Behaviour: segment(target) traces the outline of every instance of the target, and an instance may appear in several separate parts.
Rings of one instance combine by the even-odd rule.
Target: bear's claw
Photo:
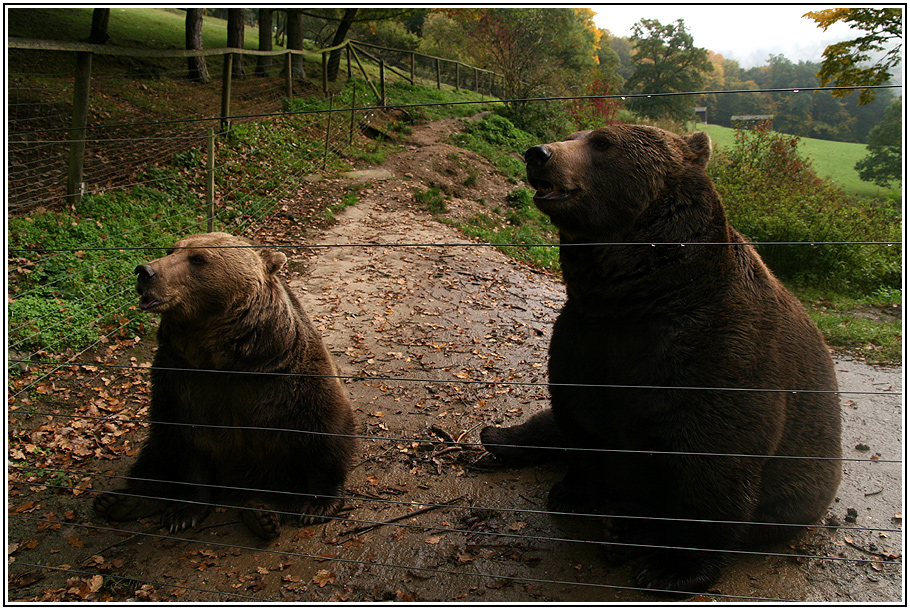
[[[210,506],[202,504],[180,503],[176,503],[166,509],[161,518],[161,524],[171,533],[176,533],[185,529],[194,528],[209,514]]]

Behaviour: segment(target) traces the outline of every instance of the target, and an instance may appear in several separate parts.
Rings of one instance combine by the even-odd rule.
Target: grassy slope
[[[828,141],[802,137],[800,146],[802,153],[810,159],[818,175],[842,186],[848,194],[864,197],[883,197],[890,191],[861,180],[854,167],[857,162],[868,154],[864,144]],[[735,129],[712,125],[698,124],[697,129],[707,132],[717,146],[724,147],[733,145]]]
[[[112,7],[109,24],[110,44],[116,46],[173,49],[185,49],[184,29],[185,25],[185,12],[179,9],[133,8]],[[92,8],[39,8],[21,9],[11,8],[8,12],[8,32],[10,36],[75,42],[87,38],[91,28]],[[205,48],[226,48],[226,21],[206,16],[203,21],[203,44]],[[258,49],[258,28],[245,26],[245,48]]]

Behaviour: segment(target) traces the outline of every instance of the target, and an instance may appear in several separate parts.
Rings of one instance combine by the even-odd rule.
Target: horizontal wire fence
[[[92,107],[99,113],[87,134],[86,193],[153,192],[157,185],[181,177],[198,186],[204,183],[204,168],[196,162],[220,113],[216,105],[186,104],[203,109],[197,117],[182,115],[161,121],[161,109],[181,108],[181,96],[192,94],[218,99],[220,69],[211,69],[212,85],[179,86],[178,79],[183,70],[176,62],[172,70],[139,67],[131,74],[102,75],[92,88]],[[74,441],[82,435],[98,439],[98,451],[126,445],[104,426],[118,425],[130,433],[150,423],[133,404],[113,411],[91,407],[36,406],[62,373],[102,371],[109,383],[115,375],[147,375],[149,365],[103,362],[99,348],[121,339],[134,314],[109,303],[134,294],[131,271],[95,292],[67,300],[66,307],[91,309],[97,315],[93,323],[110,316],[102,334],[74,349],[67,333],[54,332],[74,325],[76,316],[46,324],[50,314],[19,323],[11,320],[8,337],[10,384],[8,400],[12,434],[26,435],[39,449],[48,439],[46,421],[65,421]],[[256,164],[255,149],[215,167],[217,190],[216,221],[227,232],[255,236],[302,195],[299,186],[308,177],[324,170],[327,158],[339,159],[350,153],[355,134],[383,109],[339,93],[332,112],[282,112],[284,80],[274,75],[235,80],[234,128],[241,122],[253,129],[273,129],[290,116],[300,120],[294,128],[303,132],[324,134],[325,148],[304,150],[279,173],[248,171]],[[8,113],[8,213],[15,214],[59,205],[64,195],[70,102],[60,92],[72,87],[72,77],[50,73],[11,74]],[[44,249],[39,242],[25,250],[9,250],[8,281],[12,300],[29,297],[28,291],[16,292],[15,275],[38,256],[42,263],[60,259],[63,274],[100,274],[103,269],[173,245],[165,240],[123,233],[61,249]],[[14,457],[7,473],[11,492],[18,498],[34,487],[81,495],[101,482],[130,479],[88,468],[70,468],[51,462],[32,463]],[[240,548],[245,551],[430,573],[451,578],[477,577],[528,583],[616,590],[639,590],[635,587],[423,567],[417,565],[255,548]],[[436,452],[457,448],[479,452],[480,444],[431,434],[414,437],[375,434],[355,435],[360,441],[376,445],[376,455],[412,443]],[[25,515],[13,511],[9,518],[22,522],[192,543],[196,538]],[[173,217],[149,219],[149,229],[170,235],[205,231],[207,212],[201,202],[198,209],[175,211]],[[400,527],[432,532],[447,532],[520,542],[579,543],[574,539],[399,522]],[[370,497],[369,502],[379,502],[413,511],[434,508],[507,512],[519,515],[548,515],[551,511]],[[427,377],[373,376],[368,381],[395,384],[519,386],[548,387],[546,383]],[[143,586],[194,590],[217,599],[265,600],[261,597],[117,573],[141,592]],[[296,250],[323,248],[491,247],[479,243],[423,244],[338,244],[280,243],[274,246]],[[10,580],[26,576],[24,569],[59,571],[74,577],[111,577],[109,572],[13,561]],[[788,553],[778,555],[820,562],[853,562],[903,566],[902,558],[863,559]],[[92,267],[67,270],[64,256],[103,250],[105,258]],[[903,535],[900,528],[823,524],[815,528]],[[359,532],[389,523],[340,515],[330,520],[356,525]],[[817,456],[765,456],[704,453],[702,457],[764,459],[822,459]],[[115,88],[118,101],[135,96],[134,106],[107,110],[105,98]],[[902,468],[903,460],[842,458],[842,462],[867,463]],[[691,388],[675,390],[748,392],[769,391],[755,388]],[[717,598],[781,601],[770,597],[709,594]],[[589,545],[663,547],[584,539]],[[840,393],[902,398],[900,391]],[[218,147],[232,135],[217,130]],[[355,383],[365,378],[339,375],[339,379]],[[37,292],[66,278],[55,277]],[[776,391],[799,393],[806,389],[787,388]],[[881,245],[844,242],[844,246]],[[623,519],[624,515],[590,515]],[[222,508],[247,509],[225,503]],[[158,96],[154,107],[146,98]],[[775,555],[750,551],[733,553]],[[206,539],[206,546],[220,545]],[[107,459],[118,457],[108,450]]]

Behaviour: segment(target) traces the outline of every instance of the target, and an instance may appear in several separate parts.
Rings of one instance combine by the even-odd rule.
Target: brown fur
[[[344,501],[340,497],[354,447],[352,410],[338,378],[333,360],[296,297],[277,274],[287,258],[282,253],[258,247],[246,240],[221,233],[192,235],[179,241],[165,256],[137,268],[141,309],[161,314],[157,352],[153,363],[150,431],[123,491],[97,497],[95,511],[113,520],[126,520],[163,512],[162,523],[172,531],[194,526],[205,517],[213,503],[239,503],[244,523],[261,538],[277,537],[281,519],[292,516],[304,522],[320,521],[336,513]]]
[[[823,516],[839,485],[841,465],[838,460],[784,459],[763,456],[840,457],[840,413],[836,393],[730,391],[716,388],[837,391],[832,361],[819,331],[746,240],[728,225],[722,205],[705,171],[711,144],[704,132],[681,137],[659,129],[641,126],[615,126],[574,134],[565,141],[535,147],[526,152],[528,182],[538,190],[535,201],[560,230],[560,254],[568,298],[553,328],[549,368],[552,409],[511,428],[486,428],[480,436],[489,450],[505,461],[519,465],[563,456],[569,463],[568,475],[549,492],[550,509],[571,512],[603,511],[652,519],[614,519],[627,541],[706,551],[655,549],[637,580],[642,587],[687,592],[704,590],[716,579],[728,556],[714,550],[739,549],[755,540],[793,536],[799,528],[716,522],[722,521],[812,525]],[[534,449],[540,446],[594,449],[590,451]],[[614,387],[573,387],[569,384],[609,385]],[[734,454],[735,458],[691,453]],[[627,245],[575,245],[609,242]],[[732,245],[691,245],[700,242]]]

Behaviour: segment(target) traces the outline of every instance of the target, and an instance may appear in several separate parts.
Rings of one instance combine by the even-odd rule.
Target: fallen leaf
[[[437,535],[435,536],[430,536],[425,539],[424,542],[428,544],[438,544],[441,540],[444,537],[441,535]]]
[[[316,575],[313,578],[313,582],[321,588],[328,584],[332,584],[336,578],[336,574],[323,569],[318,571]]]

